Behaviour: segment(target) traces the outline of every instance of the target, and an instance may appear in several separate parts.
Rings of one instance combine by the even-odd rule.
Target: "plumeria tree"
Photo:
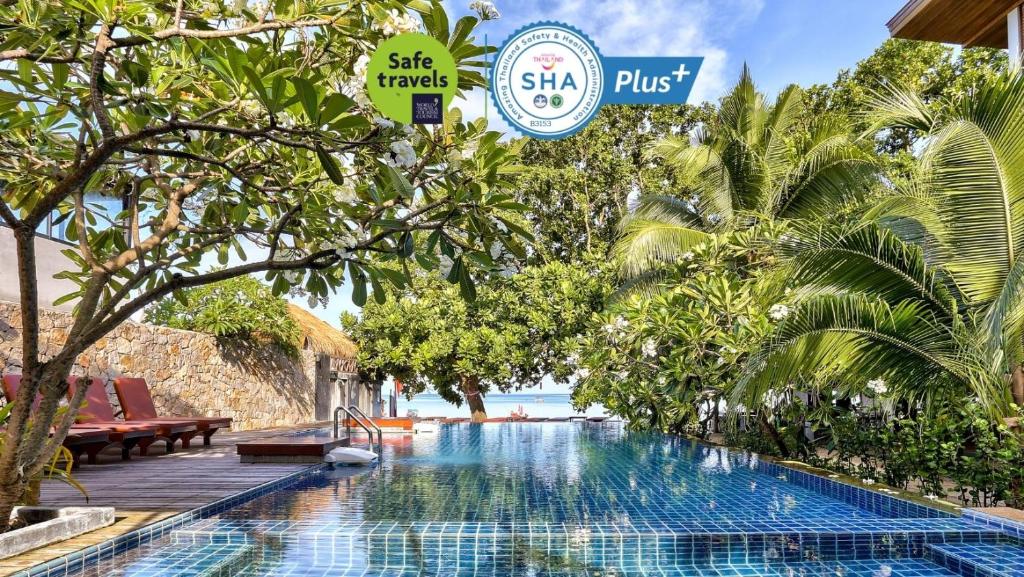
[[[494,214],[515,208],[500,191],[512,157],[482,121],[466,122],[453,109],[439,126],[400,126],[378,116],[364,93],[367,56],[387,36],[422,30],[448,46],[459,67],[459,90],[482,86],[483,47],[473,43],[474,17],[450,22],[439,3],[421,1],[276,0],[266,3],[213,0],[0,0],[0,217],[16,239],[21,315],[22,384],[0,454],[0,528],[30,479],[54,456],[76,416],[74,408],[55,419],[75,359],[91,344],[150,303],[184,289],[259,272],[279,295],[296,287],[319,300],[347,282],[358,305],[371,293],[383,299],[386,284],[403,285],[414,268],[436,268],[440,251],[460,262],[510,240],[512,234]],[[61,300],[75,301],[74,321],[59,349],[41,352],[37,284],[35,237],[39,224],[50,217],[65,222],[73,247],[63,251],[72,264],[60,276],[79,287]],[[490,271],[485,257],[472,273],[463,266],[454,280],[465,288]],[[121,210],[109,216],[88,200],[98,195],[118,199]]]
[[[784,228],[766,224],[750,230],[717,236],[685,253],[664,285],[653,295],[634,294],[618,298],[593,318],[590,329],[581,340],[577,385],[573,392],[573,403],[580,407],[601,402],[609,411],[626,419],[631,427],[703,435],[714,431],[720,412],[719,407],[730,386],[740,377],[742,366],[747,357],[788,313],[783,286],[767,272],[774,258],[771,247]]]
[[[565,383],[572,373],[569,359],[577,353],[577,338],[593,313],[602,307],[610,282],[609,268],[593,262],[590,268],[554,262],[518,268],[506,268],[503,275],[480,285],[477,298],[469,300],[460,295],[459,290],[438,275],[423,275],[397,297],[380,304],[370,303],[359,320],[349,315],[342,320],[359,346],[359,364],[363,370],[400,379],[409,398],[431,387],[445,400],[458,406],[467,405],[474,421],[486,420],[485,395],[495,389],[502,392],[539,385],[546,376]],[[470,261],[466,261],[441,270],[451,281]],[[502,262],[500,246],[491,256]]]

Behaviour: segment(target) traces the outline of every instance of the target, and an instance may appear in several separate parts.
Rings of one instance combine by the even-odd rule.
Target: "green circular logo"
[[[426,34],[408,33],[395,36],[381,43],[372,56],[367,68],[367,91],[370,99],[383,115],[400,123],[437,124],[443,122],[443,112],[451,102],[458,86],[458,72],[455,60],[444,44]]]
[[[563,105],[564,101],[563,97],[558,94],[554,94],[550,99],[550,103],[553,108],[559,108]]]

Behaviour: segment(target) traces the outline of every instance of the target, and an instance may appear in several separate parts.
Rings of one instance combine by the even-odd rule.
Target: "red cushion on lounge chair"
[[[116,391],[126,420],[150,420],[157,419],[167,421],[188,421],[196,423],[200,431],[230,427],[232,421],[231,417],[158,417],[156,409],[146,382],[144,378],[126,377],[116,377],[114,381]]]
[[[14,402],[18,393],[20,387],[22,376],[19,374],[9,374],[2,377],[2,386],[4,395],[8,403]],[[32,409],[34,412],[38,408],[42,399],[41,395],[37,393],[33,402]]]
[[[97,421],[111,422],[117,420],[108,398],[104,384],[99,378],[91,378],[84,399],[86,404],[80,410],[76,420],[80,423],[87,423]],[[72,398],[78,385],[83,379],[76,377],[69,377],[68,382],[69,387],[68,398]]]
[[[118,377],[114,380],[115,390],[121,405],[126,420],[142,420],[157,419],[158,415],[147,385],[145,379],[130,377]]]

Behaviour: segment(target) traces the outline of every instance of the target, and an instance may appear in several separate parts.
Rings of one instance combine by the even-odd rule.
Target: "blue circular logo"
[[[599,51],[592,41],[583,33],[568,25],[552,22],[542,22],[529,25],[512,34],[499,51],[492,69],[492,95],[501,114],[509,124],[525,135],[543,139],[559,139],[574,133],[587,124],[600,107],[603,90],[604,73]]]

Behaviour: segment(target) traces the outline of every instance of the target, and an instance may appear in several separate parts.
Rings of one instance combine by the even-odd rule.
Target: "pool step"
[[[910,520],[857,530],[831,527],[832,531],[809,530],[803,533],[785,525],[774,526],[774,531],[754,533],[678,533],[599,525],[581,527],[555,524],[422,523],[412,524],[357,522],[314,523],[279,520],[208,519],[173,532],[174,543],[187,546],[210,544],[254,544],[261,549],[282,552],[307,551],[307,564],[317,567],[358,566],[380,568],[459,568],[461,560],[475,560],[475,565],[513,566],[525,559],[543,560],[547,564],[615,568],[622,570],[638,567],[655,568],[683,566],[729,567],[737,565],[770,565],[818,561],[922,558],[929,543],[998,543],[998,532],[978,530],[978,526],[958,526],[948,521]]]
[[[965,577],[1024,577],[1024,546],[1009,542],[997,543],[934,543],[927,546],[927,558]]]
[[[329,567],[313,568],[299,560],[255,560],[244,566],[240,566],[237,574],[249,577],[278,577],[283,575],[310,577],[512,577],[588,577],[613,575],[617,577],[761,577],[834,576],[853,577],[959,577],[947,569],[921,559],[902,559],[898,560],[878,560],[792,563],[772,565],[746,564],[733,565],[727,568],[712,568],[704,566],[686,566],[650,568],[609,568],[579,565],[548,565],[528,559],[513,567],[451,562],[442,567],[427,569],[397,566],[368,568],[356,565],[340,564]]]
[[[231,577],[237,575],[240,568],[250,564],[260,553],[253,545],[220,543],[157,550],[150,554],[142,556],[123,567],[124,575],[154,577]]]

